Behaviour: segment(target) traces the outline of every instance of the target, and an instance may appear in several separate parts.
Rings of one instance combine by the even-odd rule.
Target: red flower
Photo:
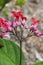
[[[17,15],[20,17],[24,16],[23,15],[21,11],[20,11],[16,13],[18,14]]]
[[[23,16],[22,19],[23,20],[27,20],[27,18]]]
[[[18,12],[12,11],[11,13],[14,15],[12,16],[16,18],[16,21],[19,21],[19,19],[26,20],[28,19],[22,15],[24,14],[20,11]]]
[[[19,14],[17,12],[13,11],[11,12],[14,18],[15,16],[17,22],[19,19]]]
[[[40,20],[36,20],[35,18],[31,18],[32,24],[39,24],[40,22]]]
[[[14,11],[11,12],[14,18],[15,17],[17,16],[17,13]]]
[[[9,26],[5,23],[7,22],[1,18],[0,19],[0,27],[7,28]]]
[[[40,20],[37,20],[32,23],[34,24],[39,24],[40,22]]]
[[[0,20],[0,28],[2,24],[3,23],[3,19],[1,17]]]
[[[2,27],[6,29],[8,28],[8,25],[5,23],[4,24],[3,22]]]
[[[31,20],[32,22],[35,21],[35,18],[32,17]]]
[[[1,27],[6,30],[10,30],[8,29],[12,27],[11,26],[9,22],[10,21],[5,20],[1,18],[0,19],[0,27]]]

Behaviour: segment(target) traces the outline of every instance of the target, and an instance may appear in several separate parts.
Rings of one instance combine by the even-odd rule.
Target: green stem
[[[22,65],[22,41],[20,41],[20,65]]]

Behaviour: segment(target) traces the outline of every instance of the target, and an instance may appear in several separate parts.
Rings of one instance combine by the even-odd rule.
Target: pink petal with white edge
[[[39,33],[35,35],[39,37],[40,35],[41,37],[41,33]]]
[[[36,34],[39,34],[40,32],[41,31],[38,30],[34,31]]]
[[[28,29],[28,26],[26,21],[24,20],[23,19],[22,24],[23,26]]]
[[[35,31],[36,36],[41,36],[41,32],[37,30],[38,31]]]
[[[25,25],[26,21],[24,20],[23,19],[22,24]]]
[[[8,26],[8,31],[12,31],[12,27]]]
[[[30,29],[35,31],[38,30],[37,26],[36,25],[32,25],[31,24]]]
[[[16,22],[17,26],[21,25],[21,22],[17,21]]]
[[[14,21],[12,25],[14,28],[17,26],[16,22]]]
[[[12,24],[11,20],[10,22],[9,20],[7,24],[11,26]]]

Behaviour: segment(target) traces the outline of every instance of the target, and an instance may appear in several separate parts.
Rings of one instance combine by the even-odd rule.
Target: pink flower
[[[26,23],[26,21],[24,19],[21,23],[23,24],[21,25],[25,25]]]
[[[36,34],[37,37],[41,36],[41,33],[39,32],[40,33]]]
[[[17,25],[15,21],[13,21],[12,24],[13,27],[15,28]]]
[[[37,36],[41,36],[41,32],[37,30],[35,31],[34,31],[36,35]]]
[[[33,32],[37,33],[35,34],[37,34],[41,31],[37,30]]]
[[[12,27],[10,26],[8,26],[7,31],[12,31]]]
[[[7,26],[11,26],[13,24],[11,23],[13,22],[9,21],[5,23],[9,25]]]
[[[21,25],[21,22],[20,21],[16,21],[16,25],[19,26]]]
[[[8,25],[7,29],[8,31],[12,31],[12,22],[11,21],[7,21],[6,24]]]
[[[28,26],[26,20],[23,20],[21,23],[24,27],[28,29]]]
[[[19,21],[14,21],[12,25],[14,28],[21,25],[21,22]]]
[[[36,25],[31,25],[30,28],[30,30],[36,31],[38,29]]]

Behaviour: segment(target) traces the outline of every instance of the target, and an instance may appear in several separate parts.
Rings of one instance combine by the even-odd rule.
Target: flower
[[[16,17],[17,13],[14,11],[11,12],[13,17]]]
[[[43,32],[38,30],[37,30],[33,32],[37,35],[35,36],[39,36],[38,37],[43,35]]]
[[[35,34],[35,35],[39,37],[39,36],[43,35],[43,33],[42,32],[38,30],[37,24],[41,23],[40,22],[40,20],[36,20],[35,18],[31,18],[32,24],[30,27],[30,30],[33,30]]]
[[[19,26],[21,25],[21,22],[20,21],[16,21],[16,25]]]
[[[20,10],[18,13],[17,11],[17,15],[21,18],[22,18],[23,14]]]
[[[22,17],[23,16],[21,11],[17,12],[13,11],[11,12],[14,18],[15,16],[16,20],[17,21],[18,21],[20,17],[21,19]]]
[[[7,28],[8,27],[5,21],[1,18],[0,19],[0,27]]]
[[[11,25],[12,25],[10,21],[2,19],[1,17],[0,20],[0,27],[2,27],[3,31],[7,30],[8,31],[12,31],[12,29]]]
[[[21,23],[24,27],[28,29],[28,27],[27,23],[25,19],[23,19]]]
[[[40,20],[36,20],[35,18],[31,18],[32,24],[36,25],[40,23]]]
[[[31,19],[32,22],[36,20],[35,19],[33,16]]]
[[[12,24],[13,28],[15,28],[17,26],[15,21],[13,21]]]
[[[27,18],[23,16],[22,15],[22,20],[27,20]]]
[[[36,25],[40,23],[40,20],[37,20],[32,23]]]
[[[33,30],[35,34],[35,35],[39,37],[39,36],[43,35],[43,31],[39,31],[38,26],[38,25],[40,22],[40,20],[36,20],[33,16],[31,19],[32,22],[30,28],[27,23],[27,18],[23,15],[24,14],[20,11],[17,12],[13,11],[11,12],[13,17],[14,17],[15,20],[13,21],[6,20],[2,18],[0,18],[0,26],[2,34],[1,32],[0,37],[3,38],[10,38],[10,36],[9,32],[13,31],[13,29],[17,27],[22,25],[23,26],[27,29],[29,30]]]
[[[24,14],[20,11],[18,12],[13,11],[11,12],[14,18],[15,16],[17,22],[19,19],[26,20],[28,19],[22,15]]]
[[[31,30],[35,31],[38,30],[37,26],[35,25],[31,25],[30,27],[30,31]]]

